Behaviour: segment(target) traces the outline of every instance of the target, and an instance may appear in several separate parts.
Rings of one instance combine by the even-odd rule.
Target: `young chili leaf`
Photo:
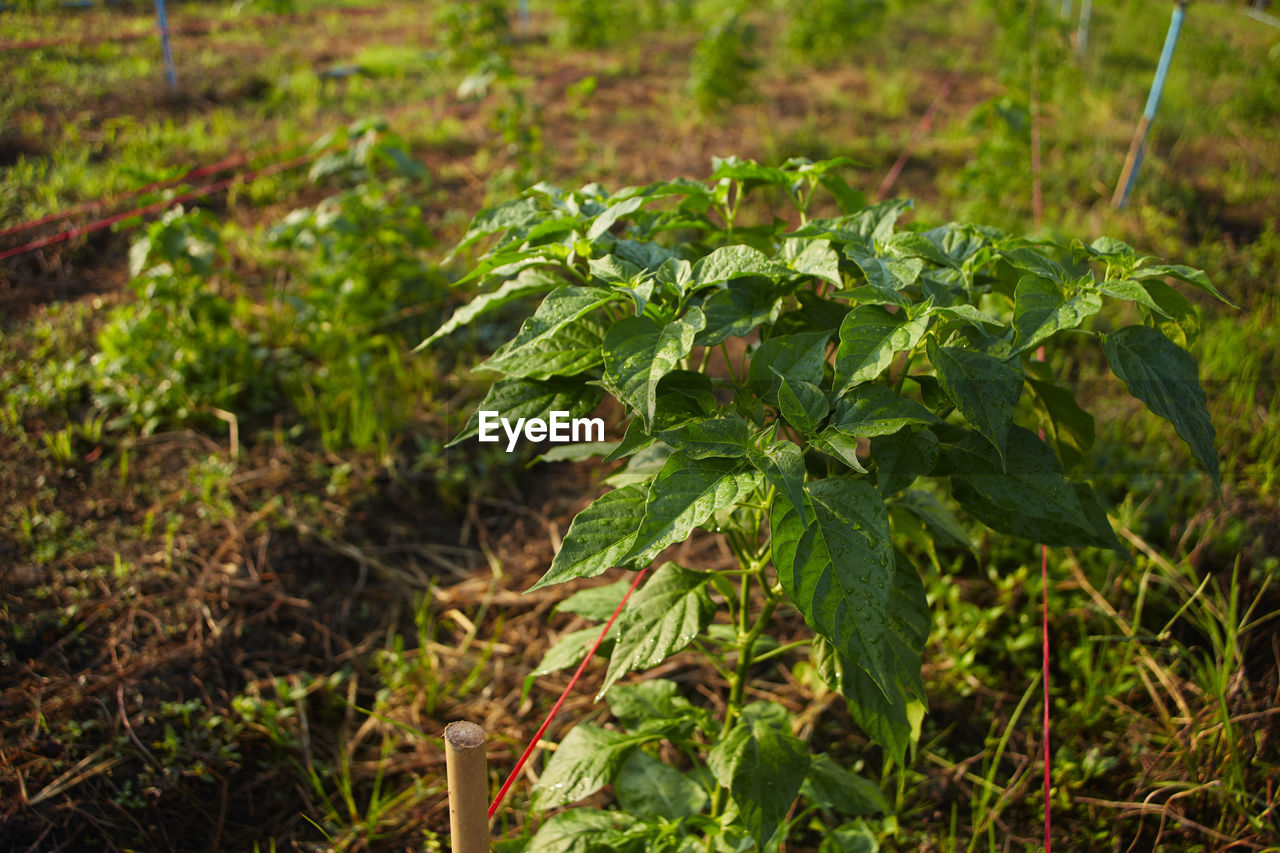
[[[754,467],[764,475],[767,481],[785,495],[800,512],[801,520],[805,518],[803,511],[805,494],[804,487],[806,470],[802,450],[795,444],[785,439],[770,438],[768,433],[763,433],[752,443],[747,456]]]
[[[597,576],[613,566],[628,564],[626,556],[631,549],[646,512],[646,488],[639,484],[632,484],[606,493],[579,513],[571,523],[560,550],[555,556],[549,569],[530,591],[577,578]]]
[[[649,734],[630,734],[611,731],[584,722],[573,728],[559,745],[544,769],[538,781],[531,789],[531,806],[538,811],[571,804],[599,790],[614,779],[622,763],[635,748],[656,738]]]
[[[615,686],[608,695],[608,703],[612,712],[621,724],[631,731],[658,734],[673,738],[689,737],[695,727],[705,729],[710,727],[710,715],[706,710],[695,706],[682,696],[676,683],[666,679],[651,679],[631,684]]]
[[[862,305],[853,309],[845,318],[840,327],[840,341],[835,360],[834,394],[842,395],[859,384],[876,379],[889,365],[897,353],[914,348],[929,325],[927,316],[911,318],[905,310],[892,314],[880,305]]]
[[[769,257],[758,249],[745,245],[733,245],[717,248],[700,260],[694,267],[695,278],[694,290],[747,276],[762,276],[773,279],[792,275],[785,265]]]
[[[883,385],[865,384],[856,388],[836,403],[830,426],[853,438],[871,437],[896,433],[907,425],[939,423],[939,418],[923,406],[896,393]]]
[[[828,811],[851,817],[889,812],[889,806],[878,786],[869,780],[840,766],[825,753],[818,753],[811,756],[810,767],[801,791],[802,795],[812,803]]]
[[[572,376],[594,367],[601,362],[601,348],[605,334],[605,326],[593,317],[582,317],[549,334],[508,349],[503,348],[476,368],[498,371],[509,377],[547,379],[556,376]]]
[[[823,378],[823,368],[829,332],[813,332],[771,337],[763,342],[751,355],[748,370],[748,383],[753,392],[770,405],[778,405],[779,375],[821,385]]]
[[[598,701],[620,677],[634,670],[650,668],[687,646],[711,620],[716,610],[707,589],[711,574],[683,568],[674,563],[668,562],[655,571],[633,596],[618,622],[618,639],[603,683],[597,696]]]
[[[479,411],[497,411],[514,423],[520,419],[545,418],[553,411],[567,411],[570,418],[581,418],[591,413],[599,404],[603,396],[600,390],[572,378],[554,377],[547,380],[518,378],[502,380],[494,384],[469,420],[464,430],[447,445],[451,447],[479,433]]]
[[[1013,421],[1013,412],[1020,398],[1023,385],[1023,373],[1018,368],[983,353],[955,347],[938,347],[931,337],[927,343],[927,352],[943,390],[965,417],[996,449],[1002,462],[1006,459],[1007,437]]]
[[[624,845],[631,840],[625,831],[637,823],[635,817],[619,811],[605,811],[587,808],[576,808],[556,815],[541,826],[521,853],[602,853],[607,850],[613,853],[624,850]]]
[[[759,477],[739,460],[719,458],[692,459],[678,452],[668,459],[662,470],[651,483],[644,515],[631,548],[622,559],[628,563],[644,563],[650,561],[669,545],[687,539],[694,528],[706,522],[716,511],[732,505],[745,497],[758,485]]]
[[[804,484],[808,500],[804,517],[783,494],[775,496],[771,514],[771,525],[774,561],[781,585],[813,630],[830,640],[841,653],[867,671],[883,693],[893,688],[884,667],[886,609],[893,577],[893,556],[887,510],[880,495],[865,480],[841,475]]]
[[[1016,345],[1011,354],[1016,354],[1037,346],[1060,330],[1078,328],[1086,319],[1099,311],[1102,305],[1101,300],[1096,294],[1086,291],[1065,299],[1059,286],[1035,275],[1022,277],[1016,288],[1013,324],[1016,331]]]
[[[713,457],[735,458],[747,455],[752,431],[749,422],[737,417],[723,417],[694,420],[675,428],[655,431],[657,437],[689,458],[694,459]]]
[[[1130,392],[1145,403],[1151,411],[1171,422],[1197,459],[1203,464],[1217,487],[1221,487],[1217,452],[1214,445],[1215,433],[1207,407],[1207,397],[1199,381],[1197,368],[1193,358],[1157,330],[1146,326],[1130,326],[1104,337],[1103,346],[1113,372],[1124,381]]]
[[[1095,507],[1098,501],[1086,484],[1073,484],[1067,480],[1054,452],[1032,432],[1015,426],[1009,430],[1007,463],[996,456],[987,441],[973,433],[951,448],[952,494],[967,511],[995,530],[1051,546],[1092,546],[1113,549],[1126,554],[1102,512],[1080,502],[1083,493]],[[1077,492],[1077,485],[1084,487],[1084,492]]]
[[[708,796],[701,786],[688,776],[642,750],[637,750],[626,759],[613,783],[619,804],[626,813],[641,817],[659,817],[675,821],[700,812],[708,805]]]
[[[1211,282],[1206,273],[1201,270],[1182,265],[1156,265],[1135,270],[1130,274],[1131,278],[1139,280],[1155,278],[1172,277],[1194,286],[1204,292],[1212,295],[1220,301],[1233,308],[1239,307],[1226,298]]]
[[[771,703],[754,703],[743,708],[739,720],[708,754],[707,766],[718,783],[728,789],[739,811],[739,817],[761,850],[784,819],[799,791],[807,772],[810,759],[806,743],[791,733],[789,716],[782,707]]]
[[[908,429],[890,435],[873,437],[870,443],[870,456],[876,463],[876,486],[881,495],[887,496],[906,488],[919,477],[932,473],[939,459],[939,442],[937,437],[930,429]]]
[[[563,284],[559,279],[542,271],[529,270],[503,283],[497,290],[476,296],[468,303],[457,309],[450,319],[416,347],[414,352],[418,352],[458,329],[468,325],[478,318],[526,296],[554,289]]]
[[[772,323],[777,319],[786,290],[767,278],[759,276],[747,276],[729,281],[723,289],[716,290],[706,297],[701,306],[706,318],[706,326],[695,338],[695,346],[714,346],[731,337],[747,335],[762,323]]]
[[[643,420],[647,431],[652,428],[657,402],[658,382],[691,352],[695,335],[705,325],[705,318],[700,309],[694,307],[682,318],[661,326],[648,316],[628,317],[613,325],[605,336],[603,348],[605,386]]]
[[[831,411],[827,397],[817,385],[801,379],[789,379],[778,373],[779,384],[778,393],[779,407],[783,416],[791,425],[804,434],[813,434]]]

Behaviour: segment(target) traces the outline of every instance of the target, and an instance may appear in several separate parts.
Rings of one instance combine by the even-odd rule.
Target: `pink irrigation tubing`
[[[631,585],[590,649],[552,709],[520,757],[488,809],[488,818],[492,819],[507,793],[551,722],[573,689],[629,599],[647,572],[647,568],[637,573]]]
[[[0,252],[0,260],[52,245],[105,228],[134,217],[151,214],[183,202],[215,193],[238,183],[242,183],[299,166],[314,158],[320,152],[312,152],[255,170],[239,174],[227,179],[183,193],[170,199],[166,199],[110,216],[51,236]]]

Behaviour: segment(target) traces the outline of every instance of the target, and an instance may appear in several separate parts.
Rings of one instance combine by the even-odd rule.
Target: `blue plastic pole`
[[[518,11],[518,15],[521,32],[524,36],[529,34],[530,25],[529,0],[519,0]]]
[[[1080,15],[1078,22],[1077,33],[1076,48],[1078,57],[1082,58],[1086,55],[1091,15],[1092,0],[1082,0]]]
[[[1073,6],[1073,0],[1062,0],[1060,7],[1060,15],[1062,19],[1067,20],[1070,18]]]
[[[161,36],[164,60],[166,65],[166,77],[171,91],[177,93],[177,83],[176,70],[173,59],[164,0],[155,0],[158,27]]]
[[[1179,0],[1174,9],[1164,45],[1143,115],[1138,125],[1119,181],[1113,199],[1113,207],[1120,209],[1126,205],[1141,165],[1150,128],[1156,114],[1161,98],[1164,85],[1185,15],[1187,0]]]

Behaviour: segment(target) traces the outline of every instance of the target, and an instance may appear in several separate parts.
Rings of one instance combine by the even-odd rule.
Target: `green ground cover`
[[[844,178],[871,197],[904,148],[911,152],[888,195],[916,198],[910,223],[970,220],[1068,240],[1111,233],[1145,252],[1204,269],[1240,310],[1212,304],[1174,281],[1204,320],[1191,340],[1217,433],[1223,488],[1216,496],[1171,428],[1105,382],[1106,363],[1082,349],[1053,356],[1099,417],[1087,464],[1133,562],[1091,549],[1050,552],[1054,846],[1064,849],[1275,849],[1278,830],[1276,590],[1280,226],[1280,34],[1227,3],[1192,3],[1137,189],[1125,211],[1109,202],[1160,48],[1171,5],[1147,0],[1095,4],[1087,51],[1079,58],[1057,3],[779,2],[733,9],[726,2],[534,2],[532,34],[494,31],[493,3],[384,4],[353,16],[298,2],[276,25],[177,37],[179,97],[167,95],[156,39],[0,53],[0,222],[6,227],[249,151],[254,165],[304,151],[328,134],[334,150],[304,167],[209,197],[180,211],[0,262],[0,501],[0,847],[16,849],[447,849],[440,731],[447,719],[472,718],[489,727],[494,790],[565,681],[560,673],[525,681],[554,641],[587,625],[547,589],[525,596],[604,470],[445,446],[484,392],[470,369],[515,330],[501,311],[439,351],[410,353],[468,293],[446,286],[466,273],[480,248],[450,253],[474,212],[539,180],[619,187],[709,172],[711,156],[853,158]],[[822,682],[761,668],[761,691],[791,710],[795,734],[877,783],[889,809],[864,815],[858,836],[821,842],[823,819],[798,827],[787,849],[1037,849],[1041,836],[1039,550],[974,532],[975,548],[939,547],[916,554],[933,616],[923,675],[931,709],[904,762],[887,761]],[[147,8],[0,12],[6,41],[151,27]],[[513,850],[546,822],[519,783],[494,829]],[[598,662],[547,736],[560,743],[578,722],[612,719],[590,700],[608,665]],[[201,3],[172,7],[171,23],[241,20],[282,10]],[[662,677],[707,684],[713,713],[719,675],[677,655]],[[712,536],[694,536],[680,556],[710,569],[723,559]],[[838,40],[824,19],[860,21]],[[952,77],[926,131],[919,120]]]

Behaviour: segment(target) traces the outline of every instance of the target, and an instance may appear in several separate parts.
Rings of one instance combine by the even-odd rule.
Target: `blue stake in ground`
[[[1112,200],[1113,208],[1120,209],[1126,205],[1141,165],[1147,139],[1159,105],[1164,85],[1183,21],[1188,0],[1178,0],[1173,13],[1162,52],[1144,112],[1137,128]]]
[[[172,54],[169,30],[167,24],[167,18],[164,0],[155,0],[158,28],[160,33],[164,58],[166,67],[166,77],[171,91],[177,93],[177,80],[175,67]]]

